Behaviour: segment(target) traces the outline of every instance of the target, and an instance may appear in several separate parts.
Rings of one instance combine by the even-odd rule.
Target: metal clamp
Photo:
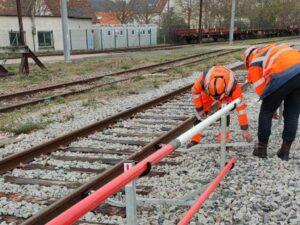
[[[85,190],[87,191],[82,192],[80,196],[81,196],[81,199],[83,199],[90,195],[92,192],[91,190]]]
[[[148,161],[146,165],[147,165],[147,169],[140,175],[140,178],[146,176],[150,173],[152,166],[151,162]]]
[[[235,103],[234,106],[230,111],[234,111],[236,109],[237,105],[237,103]]]
[[[235,167],[235,163],[232,163],[232,165],[230,169],[231,170]],[[228,163],[227,161],[225,164],[225,167]]]

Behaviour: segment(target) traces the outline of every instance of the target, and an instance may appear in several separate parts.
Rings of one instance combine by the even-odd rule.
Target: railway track
[[[90,125],[21,152],[4,157],[0,162],[1,183],[0,194],[2,208],[0,221],[11,222],[18,224],[42,224],[83,198],[91,191],[101,186],[121,173],[125,159],[140,161],[155,151],[162,144],[166,143],[193,125],[194,117],[194,109],[190,97],[190,89],[192,85],[188,85],[163,96]],[[124,211],[107,205],[105,207],[100,206],[94,210],[95,213],[124,215]],[[160,165],[170,167],[179,165],[176,159],[181,153],[175,153]],[[100,222],[82,221],[77,224],[119,224],[105,219]],[[138,193],[143,195],[152,191],[151,186],[138,186]],[[163,177],[165,173],[154,169],[150,175]],[[242,64],[236,64],[231,69],[238,68]]]
[[[181,45],[183,44],[178,45],[166,44],[167,45],[162,45],[143,47],[135,47],[123,48],[113,49],[101,50],[97,50],[77,51],[75,50],[71,52],[71,55],[84,55],[91,54],[110,53],[124,53],[128,52],[145,51],[167,50],[168,50],[180,48],[188,46],[186,45]],[[59,53],[41,53],[41,52],[37,54],[38,57],[53,56],[58,56],[63,55],[63,52]],[[18,59],[12,55],[10,56],[6,56],[6,59]]]
[[[141,67],[104,75],[86,79],[83,79],[66,83],[63,83],[55,85],[24,91],[14,93],[0,96],[0,113],[8,112],[27,106],[45,102],[46,103],[57,98],[64,97],[81,93],[89,91],[93,89],[121,82],[124,82],[134,78],[138,72],[156,73],[163,72],[171,69],[175,67],[180,67],[189,65],[197,63],[212,58],[221,56],[235,52],[241,49],[236,49],[234,50],[216,50],[185,57],[180,58],[161,63],[155,64],[148,66]]]
[[[186,66],[216,57],[232,53],[242,49],[237,49],[233,50],[217,50],[176,59],[161,63],[154,64],[149,66],[140,67],[136,68],[113,73],[75,81],[28,90],[4,95],[0,95],[0,113],[10,112],[17,109],[24,107],[41,103],[47,103],[58,98],[87,92],[93,89],[128,81],[134,77],[139,72],[157,73],[166,71],[175,67]],[[185,45],[180,45],[178,46],[163,46],[165,48],[177,48]],[[260,44],[269,43],[269,41],[255,43]],[[155,47],[149,47],[149,50],[157,48]],[[294,37],[287,39],[295,39]]]

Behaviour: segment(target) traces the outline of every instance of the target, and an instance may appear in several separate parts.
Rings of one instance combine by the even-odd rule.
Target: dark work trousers
[[[284,102],[284,109],[283,113],[284,121],[284,129],[282,135],[283,140],[290,143],[294,141],[297,132],[299,115],[300,111],[300,74],[296,75],[280,88],[270,95],[263,99],[259,115],[258,137],[259,141],[267,142],[271,133],[272,117],[280,105],[283,100]]]

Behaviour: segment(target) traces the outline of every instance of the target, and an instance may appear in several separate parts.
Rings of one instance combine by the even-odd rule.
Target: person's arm
[[[195,108],[197,112],[201,119],[202,118],[206,115],[205,114],[204,107],[202,99],[202,88],[200,82],[202,78],[201,76],[200,76],[195,83],[192,88],[192,95]]]
[[[238,114],[238,119],[240,127],[242,131],[242,135],[244,139],[248,142],[252,142],[252,137],[248,130],[249,126],[248,121],[248,117],[246,111],[246,104],[245,104],[243,95],[242,90],[239,84],[237,84],[236,88],[232,95],[232,99],[234,100],[240,98],[242,99],[242,101],[238,106],[237,104],[236,110]]]
[[[248,82],[251,83],[253,88],[258,95],[259,96],[261,96],[263,92],[264,88],[266,85],[266,81],[264,78],[263,73],[263,69],[258,65],[254,65],[256,66],[250,66],[248,70]]]

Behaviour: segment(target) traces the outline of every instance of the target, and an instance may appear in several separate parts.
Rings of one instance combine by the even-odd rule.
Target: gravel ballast
[[[252,156],[252,147],[246,147],[235,149],[231,147],[228,151],[228,157],[236,155],[238,160],[234,168],[217,189],[211,198],[194,218],[192,224],[196,225],[213,224],[275,224],[287,224],[298,225],[300,221],[300,166],[299,162],[300,156],[300,141],[299,134],[292,148],[290,161],[284,162],[277,158],[276,153],[281,143],[282,124],[277,130],[273,129],[268,151],[268,160],[263,160]],[[203,185],[211,181],[219,169],[219,148],[203,148],[199,145],[189,149],[181,148],[180,151],[182,155],[173,159],[168,158],[163,161],[174,161],[181,164],[177,165],[162,165],[153,167],[155,171],[168,172],[164,177],[146,177],[138,180],[138,185],[154,186],[154,190],[150,193],[148,197],[175,199],[186,195]],[[63,113],[75,115],[71,119],[62,124],[56,121],[44,130],[40,130],[27,135],[23,135],[23,140],[18,143],[6,146],[0,154],[4,155],[22,150],[54,137],[91,123],[107,116],[168,92],[179,87],[193,82],[195,77],[190,77],[172,82],[154,91],[150,91],[139,96],[132,96],[127,99],[113,100],[99,107],[88,110],[79,101],[53,107],[50,119],[59,121]],[[161,206],[147,205],[147,211],[139,206],[138,217],[139,224],[177,224],[189,207]],[[69,193],[72,189],[57,187],[44,187],[37,185],[29,185],[25,186],[3,184],[4,180],[0,178],[0,192],[13,192],[45,198],[50,197],[59,198]],[[89,174],[74,172],[67,175],[61,174],[59,170],[49,172],[34,170],[23,171],[16,169],[11,174],[20,177],[41,177],[47,179],[56,179],[64,181],[73,181],[84,182],[91,178]],[[245,95],[250,123],[250,131],[254,137],[256,136],[259,107],[258,96],[249,88]],[[46,160],[48,165],[54,165],[62,168],[75,167],[93,168],[98,169],[104,167],[99,163],[78,162],[76,165],[71,162],[40,157],[35,163],[43,164]],[[97,133],[72,143],[72,147],[99,147],[105,145],[100,139],[117,138],[103,133]],[[0,198],[0,207],[11,207],[12,211],[11,215],[19,216],[19,212],[24,212],[25,218],[31,215],[26,210],[32,207],[34,212],[45,207],[41,205],[31,205],[26,202],[20,202],[17,208],[11,206],[11,202],[5,198]],[[104,222],[119,224],[126,224],[125,220],[118,216],[110,217],[90,212],[83,219],[87,221]],[[230,117],[232,122],[230,128],[232,142],[243,142],[241,136],[236,113]],[[218,123],[203,133],[204,137],[202,143],[217,143]],[[46,116],[41,112],[28,115],[25,119],[39,121]],[[107,155],[86,154],[67,152],[67,156],[106,157]],[[121,150],[129,147],[115,143],[109,146]],[[146,129],[159,131],[159,124]],[[150,140],[146,137],[142,139],[132,137],[131,140]],[[175,110],[168,111],[177,115],[183,115]],[[119,132],[125,130],[119,129],[112,129],[112,131]],[[59,156],[66,152],[56,152],[55,155]],[[122,123],[126,124],[135,123],[130,120]],[[135,150],[134,146],[130,146],[131,150]],[[120,158],[116,154],[114,158]]]

